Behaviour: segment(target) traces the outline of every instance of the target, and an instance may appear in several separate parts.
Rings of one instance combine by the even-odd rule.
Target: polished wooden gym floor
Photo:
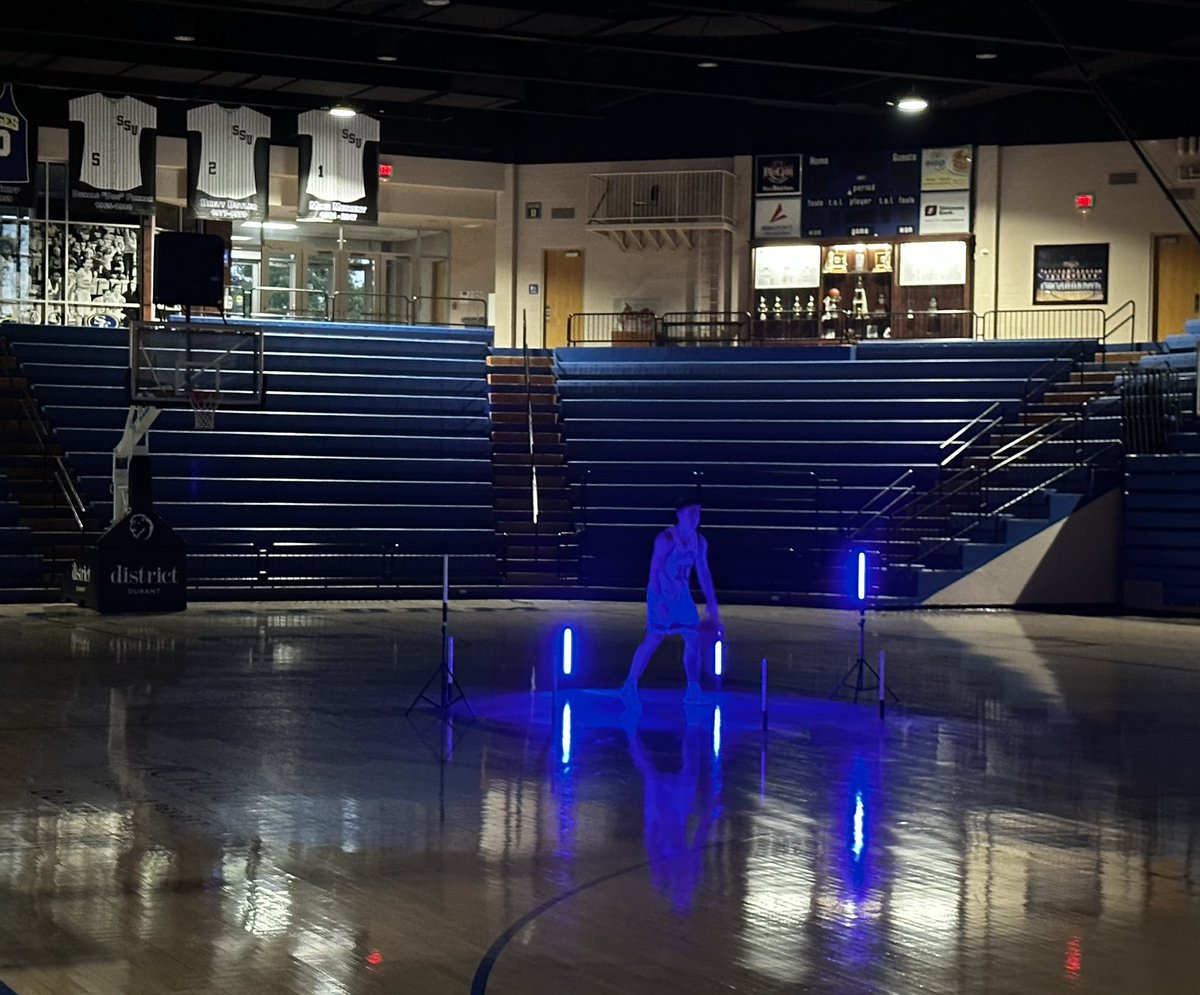
[[[863,658],[884,670],[895,697],[881,720],[874,690],[853,699],[859,631],[856,612],[728,606],[724,681],[710,704],[684,708],[678,644],[665,643],[647,670],[641,709],[625,711],[615,693],[641,632],[643,607],[631,603],[494,601],[452,604],[449,619],[458,685],[466,694],[447,720],[416,697],[440,663],[441,608],[432,602],[195,604],[175,616],[103,616],[68,605],[0,606],[0,991],[20,995],[238,993],[493,995],[624,993],[1093,993],[1169,995],[1200,992],[1200,619],[1096,617],[985,611],[867,613]],[[572,676],[552,687],[563,625],[573,627]],[[765,734],[759,684],[764,656],[770,680]]]

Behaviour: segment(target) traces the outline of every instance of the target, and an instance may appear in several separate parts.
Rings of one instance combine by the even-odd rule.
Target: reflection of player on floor
[[[655,650],[668,635],[680,635],[684,641],[684,665],[687,682],[684,703],[700,703],[706,700],[700,688],[699,677],[701,663],[699,617],[690,589],[691,574],[694,568],[706,601],[707,622],[719,633],[721,629],[719,612],[707,559],[707,542],[698,530],[701,513],[701,503],[695,498],[684,498],[676,506],[677,524],[660,532],[655,540],[647,590],[647,624],[645,637],[634,653],[628,676],[620,695],[628,707],[638,704],[637,684]]]
[[[683,734],[680,769],[677,773],[659,769],[646,750],[636,725],[626,727],[630,751],[635,767],[644,779],[644,839],[652,882],[659,891],[670,899],[675,913],[686,914],[692,911],[696,891],[701,883],[704,853],[715,818],[718,800],[702,791],[700,786],[702,726],[690,721]]]

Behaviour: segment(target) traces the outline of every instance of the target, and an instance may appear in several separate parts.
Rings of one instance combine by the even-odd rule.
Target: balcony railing
[[[732,173],[721,170],[698,170],[694,171],[614,173],[594,174],[589,177],[589,225],[598,228],[622,226],[631,228],[652,227],[733,228],[736,180]]]

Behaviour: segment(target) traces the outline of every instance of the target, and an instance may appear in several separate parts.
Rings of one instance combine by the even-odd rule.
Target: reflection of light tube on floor
[[[722,719],[720,706],[719,705],[714,708],[713,733],[712,745],[714,757],[719,758],[721,751],[721,727]]]
[[[571,707],[569,701],[563,705],[561,728],[561,762],[564,766],[570,762],[571,752]]]
[[[881,648],[878,658],[878,701],[879,717],[882,721],[885,717],[885,693],[886,689],[885,680],[885,654]]]
[[[767,694],[767,659],[762,657],[761,668],[761,705],[762,727],[763,731],[767,731],[768,725]]]
[[[863,794],[861,790],[856,792],[853,819],[853,837],[851,849],[855,860],[859,860],[863,851],[865,843],[864,830],[864,805]]]

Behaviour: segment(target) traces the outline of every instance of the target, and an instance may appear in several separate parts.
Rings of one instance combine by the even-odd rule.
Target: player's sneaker
[[[627,681],[621,688],[619,692],[619,696],[624,706],[630,709],[639,708],[641,704],[636,684]]]
[[[685,693],[683,701],[685,705],[705,705],[712,704],[713,700],[712,696],[702,691],[698,685],[688,687]]]

